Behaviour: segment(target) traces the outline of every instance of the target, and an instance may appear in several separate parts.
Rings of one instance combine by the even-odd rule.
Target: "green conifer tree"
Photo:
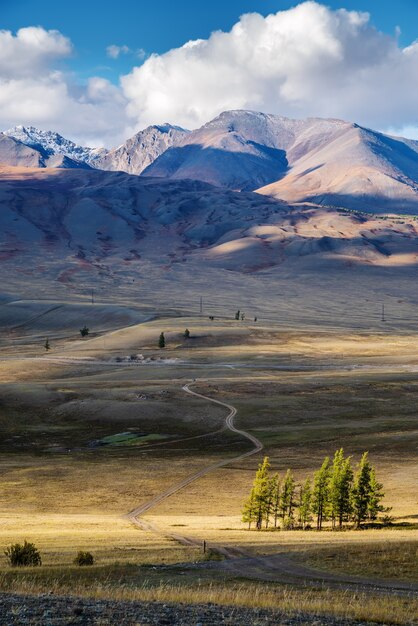
[[[366,451],[362,456],[355,479],[352,494],[352,504],[354,521],[359,529],[363,521],[367,519],[369,507],[370,495],[371,487],[370,489],[371,467]]]
[[[348,519],[351,512],[352,496],[351,496],[353,477],[353,473],[351,465],[351,457],[345,458],[343,448],[339,448],[335,453],[331,469],[329,489],[330,495],[331,518],[334,529],[337,519],[340,530],[343,525],[343,521]]]
[[[270,517],[273,513],[274,508],[275,486],[275,476],[271,476],[273,477],[269,477],[268,482],[266,493],[266,504],[264,516],[266,529],[268,528],[270,521]]]
[[[295,504],[294,493],[295,495],[295,482],[292,473],[290,469],[288,469],[284,478],[280,499],[280,504],[281,516],[284,523],[286,519],[291,525],[293,518],[293,511]]]
[[[389,509],[381,505],[381,501],[384,497],[383,484],[378,482],[376,477],[375,468],[372,466],[370,474],[370,496],[368,506],[368,515],[370,520],[376,520],[378,516],[379,512],[388,512]]]
[[[242,511],[242,520],[244,523],[248,523],[248,529],[251,529],[251,525],[256,519],[256,511],[255,502],[254,487],[253,487],[248,498],[244,503]]]
[[[330,462],[329,457],[326,457],[320,469],[314,475],[314,481],[312,495],[312,511],[316,516],[317,524],[316,522],[317,530],[322,530],[322,526],[328,515],[329,503],[329,490],[330,468]]]
[[[165,337],[163,332],[162,331],[159,337],[159,340],[158,345],[160,349],[165,348]]]
[[[370,463],[367,451],[362,456],[357,474],[356,475],[352,492],[352,499],[353,517],[357,527],[360,528],[362,523],[367,519],[376,519],[379,512],[385,510],[380,503],[384,496],[382,491],[383,485],[377,481],[375,471]]]
[[[304,530],[306,526],[311,520],[312,518],[311,514],[312,512],[312,492],[311,481],[308,477],[305,482],[300,489],[299,516],[299,520],[301,525]]]
[[[255,477],[253,486],[254,490],[255,520],[256,526],[259,531],[262,527],[262,523],[265,516],[269,493],[269,471],[270,467],[269,458],[266,456],[263,461],[259,466]]]
[[[278,524],[278,520],[280,515],[280,507],[281,485],[280,478],[277,472],[273,477],[274,483],[273,494],[272,513],[274,524],[274,528],[277,528]]]

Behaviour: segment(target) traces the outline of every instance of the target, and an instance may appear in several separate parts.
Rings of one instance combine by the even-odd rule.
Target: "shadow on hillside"
[[[311,195],[303,199],[303,203],[311,203],[326,207],[337,209],[352,210],[379,217],[387,215],[407,215],[411,216],[418,215],[418,187],[417,185],[416,196],[410,199],[406,198],[398,198],[394,199],[388,196],[384,196],[364,194],[345,194],[331,193]]]
[[[288,173],[288,163],[285,151],[269,147],[246,140],[245,144],[251,152],[241,152],[208,147],[204,147],[199,144],[169,148],[149,166],[142,172],[141,176],[148,177],[163,177],[196,179],[219,186],[242,191],[252,191],[268,184],[278,181]]]

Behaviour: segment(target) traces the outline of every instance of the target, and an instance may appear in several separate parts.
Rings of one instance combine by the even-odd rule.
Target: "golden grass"
[[[0,567],[6,565],[6,559],[3,554],[4,548],[12,543],[21,542],[25,539],[34,542],[40,551],[45,566],[65,566],[71,565],[76,554],[80,550],[92,552],[98,565],[105,565],[116,561],[141,564],[150,563],[156,564],[192,561],[201,558],[199,549],[185,547],[174,541],[151,532],[140,531],[127,520],[115,515],[107,514],[42,514],[12,513],[7,515],[3,513],[0,517]]]
[[[98,514],[102,512],[123,515],[154,496],[165,488],[212,462],[203,455],[199,458],[191,456],[184,459],[168,457],[158,460],[150,456],[123,458],[124,452],[118,448],[117,456],[105,455],[99,458],[94,453],[86,455],[38,457],[23,455],[19,458],[3,455],[0,465],[2,472],[2,510],[12,513],[16,512],[26,513],[29,517],[34,513],[51,513],[59,511],[74,514],[81,513]]]
[[[207,359],[213,362],[231,359],[240,361],[263,357],[268,361],[271,357],[278,358],[280,362],[301,362],[327,359],[336,363],[347,362],[377,365],[385,364],[389,367],[418,364],[418,339],[415,332],[385,329],[370,331],[352,331],[344,329],[323,329],[318,325],[305,330],[301,329],[293,330],[269,319],[268,324],[261,319],[255,324],[250,319],[243,322],[225,318],[218,318],[212,323],[199,317],[181,317],[154,320],[107,332],[103,335],[82,340],[77,336],[52,340],[52,350],[46,355],[39,337],[28,337],[26,343],[4,338],[2,352],[9,357],[26,356],[36,357],[75,356],[104,358],[116,354],[130,354],[132,350],[162,356],[157,346],[159,333],[164,330],[167,341],[167,347],[164,353],[181,358]],[[24,373],[24,379],[33,378],[33,363],[11,360],[6,364],[0,364],[0,378],[20,380],[19,369]],[[47,375],[48,365],[38,361],[39,376]],[[186,343],[182,336],[186,327],[191,331],[192,339]]]
[[[393,542],[383,541],[372,543],[351,544],[345,543],[338,546],[326,546],[318,550],[308,550],[300,556],[304,563],[319,569],[340,573],[350,574],[375,578],[385,578],[395,580],[405,580],[418,582],[418,539],[414,541]]]
[[[281,471],[292,466],[299,481],[318,466],[323,450],[332,454],[345,436],[352,446],[374,446],[371,457],[385,486],[387,501],[396,517],[417,515],[414,433],[409,423],[415,416],[416,397],[412,371],[418,361],[418,341],[416,335],[396,333],[293,332],[226,321],[209,326],[200,319],[157,320],[84,342],[63,340],[54,345],[53,354],[110,358],[132,352],[161,357],[155,345],[162,328],[170,342],[164,355],[211,365],[227,362],[290,364],[338,364],[335,370],[290,373],[258,370],[156,366],[151,368],[113,368],[12,361],[0,363],[0,382],[5,382],[3,412],[16,397],[13,416],[4,414],[5,426],[16,422],[40,437],[37,454],[19,449],[19,439],[2,456],[2,514],[0,518],[0,547],[26,538],[39,546],[46,566],[37,571],[1,572],[1,588],[32,593],[44,591],[126,599],[201,602],[323,612],[406,625],[417,607],[412,600],[323,591],[306,591],[275,586],[229,583],[224,587],[213,580],[211,586],[186,583],[175,571],[167,581],[149,580],[149,572],[133,573],[138,564],[172,564],[201,559],[200,550],[187,548],[155,534],[141,532],[119,517],[187,475],[243,448],[238,439],[193,440],[187,445],[141,450],[87,450],[81,435],[95,440],[99,427],[107,436],[125,430],[124,420],[137,429],[164,433],[168,423],[178,423],[181,435],[187,435],[188,424],[200,433],[214,429],[223,418],[223,408],[182,396],[181,387],[187,378],[212,378],[212,383],[199,385],[202,391],[238,406],[237,425],[251,430],[265,441],[275,467]],[[183,533],[215,544],[239,546],[252,553],[294,552],[320,566],[330,567],[327,555],[335,554],[332,567],[346,566],[355,574],[355,559],[373,543],[383,548],[370,559],[370,575],[383,578],[382,568],[412,580],[411,565],[403,549],[417,539],[417,531],[404,529],[338,533],[294,532],[248,532],[240,521],[240,509],[260,457],[213,472],[170,498],[146,516],[168,532]],[[92,551],[99,564],[84,574],[70,566],[77,550]],[[57,454],[42,450],[42,437],[62,444],[66,437],[75,439],[71,454]],[[376,370],[337,371],[341,362],[377,366]],[[180,336],[186,326],[197,339],[185,345]],[[139,403],[132,397],[145,389],[150,403]],[[125,573],[112,565],[116,560],[127,566]],[[35,406],[40,416],[36,422],[31,406]],[[31,345],[27,354],[35,354],[38,347]],[[26,353],[23,343],[18,354]],[[42,419],[46,407],[48,420]]]
[[[261,457],[257,456],[245,466],[241,463],[222,468],[204,477],[173,496],[154,509],[152,513],[161,517],[174,515],[186,519],[184,523],[194,525],[194,519],[200,517],[209,524],[208,529],[219,526],[236,528],[240,530],[245,530],[240,518],[241,505],[251,487],[256,465]],[[413,516],[418,514],[418,507],[416,497],[416,486],[418,482],[418,464],[412,459],[407,458],[396,461],[371,453],[372,462],[377,464],[379,478],[384,484],[385,496],[384,505],[393,507],[391,514],[399,521],[404,520],[412,523],[417,520]],[[301,482],[315,471],[321,459],[313,448],[305,449],[300,445],[288,445],[276,451],[273,447],[268,450],[274,469],[283,474],[287,467],[293,468],[296,480]],[[336,448],[336,444],[330,444],[331,454]],[[295,466],[304,464],[304,468],[295,470]],[[318,461],[315,465],[315,455]],[[198,521],[199,527],[202,521]]]
[[[3,591],[10,591],[27,594],[37,594],[46,592],[56,594],[67,594],[96,599],[112,599],[122,601],[139,601],[192,604],[203,604],[212,603],[225,606],[235,606],[276,610],[295,614],[302,613],[321,615],[329,615],[366,621],[402,625],[414,624],[414,618],[418,613],[418,602],[415,598],[368,594],[359,592],[315,589],[306,590],[270,584],[232,583],[213,583],[190,586],[186,584],[154,583],[146,579],[139,583],[125,583],[121,580],[106,580],[96,583],[85,577],[83,582],[76,582],[73,571],[67,578],[64,571],[55,571],[43,580],[32,573],[14,572],[0,573],[0,585]]]
[[[183,515],[153,514],[149,513],[144,518],[154,523],[160,528],[170,532],[180,525],[187,536],[206,539],[207,542],[240,547],[253,554],[270,554],[281,551],[290,552],[302,552],[313,549],[331,547],[337,550],[344,546],[358,546],[359,551],[370,544],[378,544],[387,545],[418,541],[418,530],[414,528],[409,529],[404,527],[361,530],[347,530],[343,532],[321,531],[304,531],[294,530],[290,531],[274,530],[264,531],[248,530],[246,525],[242,524],[239,515],[203,515],[191,514]]]

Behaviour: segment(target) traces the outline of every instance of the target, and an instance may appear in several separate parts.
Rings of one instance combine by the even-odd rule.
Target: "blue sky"
[[[77,72],[80,78],[86,78],[92,74],[101,75],[117,83],[119,75],[128,72],[133,65],[137,65],[142,61],[133,52],[141,48],[149,54],[153,52],[162,53],[179,46],[191,39],[207,38],[213,30],[229,30],[242,14],[248,12],[257,12],[265,16],[297,5],[297,0],[212,0],[206,3],[195,0],[122,0],[118,2],[106,0],[71,0],[62,2],[58,0],[0,0],[1,28],[15,31],[23,26],[40,25],[47,29],[57,29],[71,39],[75,48],[74,54],[66,63]],[[418,0],[345,0],[324,2],[328,7],[370,12],[373,24],[380,30],[392,34],[398,25],[401,30],[400,42],[405,46],[418,38]],[[116,59],[110,60],[106,54],[106,47],[113,44],[119,46],[126,45],[132,50],[132,54],[122,54]]]
[[[150,124],[167,122],[194,129],[228,109],[250,109],[292,117],[331,117],[344,119],[377,129],[418,139],[418,0],[306,0],[212,0],[206,3],[195,0],[66,0],[0,0],[0,130],[20,124],[56,131],[87,146],[115,145]]]

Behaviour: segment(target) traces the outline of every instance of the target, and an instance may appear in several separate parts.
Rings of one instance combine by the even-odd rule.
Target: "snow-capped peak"
[[[89,163],[98,150],[80,146],[65,138],[57,132],[49,131],[45,131],[32,126],[27,126],[19,125],[4,132],[4,134],[17,140],[29,146],[37,149],[43,152],[45,156],[50,156],[59,154],[81,162]]]

